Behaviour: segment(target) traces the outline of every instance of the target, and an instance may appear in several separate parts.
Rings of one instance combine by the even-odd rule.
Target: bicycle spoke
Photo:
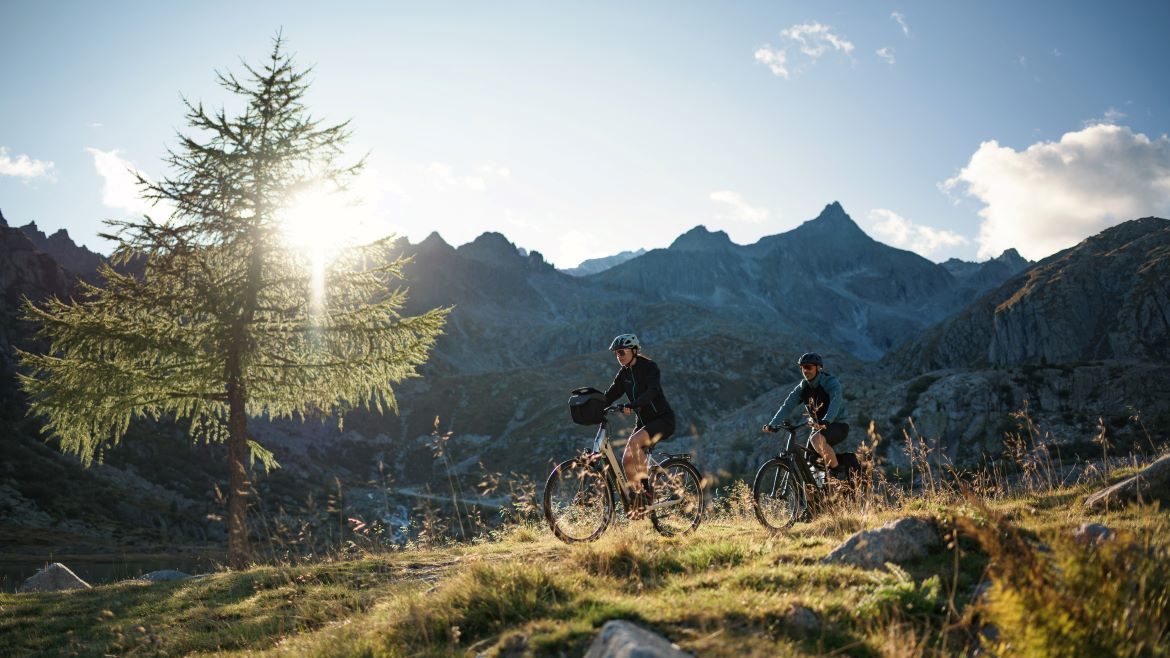
[[[701,485],[701,478],[693,466],[685,459],[672,458],[653,469],[651,477],[653,501],[648,507],[653,525],[663,535],[670,536],[690,531],[698,526],[702,518],[704,503],[704,495]]]
[[[785,529],[793,524],[801,511],[802,500],[798,488],[799,484],[794,474],[785,463],[774,460],[765,464],[758,473],[753,484],[753,500],[757,517],[761,524],[773,531]]]
[[[607,527],[613,511],[609,486],[603,472],[587,459],[574,459],[558,465],[548,479],[544,493],[544,510],[546,519],[557,537],[567,542],[589,541],[597,538]]]

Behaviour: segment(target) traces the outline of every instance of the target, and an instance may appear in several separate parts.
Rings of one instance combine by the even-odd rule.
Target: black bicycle
[[[592,450],[557,465],[548,477],[543,494],[543,513],[556,537],[568,543],[594,541],[608,528],[619,500],[626,512],[635,510],[648,516],[654,528],[663,536],[672,536],[695,530],[702,520],[705,503],[701,475],[687,454],[670,454],[660,461],[648,454],[648,470],[653,498],[636,508],[635,495],[608,437],[606,415],[619,411],[620,407],[604,407],[603,396],[600,409],[580,414],[574,408],[574,419],[582,425],[585,418],[598,420],[598,427]],[[600,393],[590,389],[577,389],[573,395],[592,395],[592,407]]]
[[[825,501],[830,491],[826,482],[827,471],[821,464],[818,453],[810,447],[812,431],[802,446],[795,438],[797,430],[808,425],[808,420],[795,425],[786,421],[779,426],[767,426],[773,431],[785,430],[788,434],[783,448],[778,455],[767,461],[758,470],[752,486],[754,508],[758,521],[771,531],[781,531],[791,526],[802,517],[808,518]]]

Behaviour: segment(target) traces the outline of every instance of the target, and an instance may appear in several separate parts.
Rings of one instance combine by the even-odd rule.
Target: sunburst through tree
[[[45,418],[45,432],[88,465],[102,447],[118,444],[134,419],[170,417],[189,423],[193,438],[226,442],[229,474],[228,562],[238,568],[249,560],[246,512],[250,486],[249,459],[276,466],[272,453],[249,437],[248,419],[337,415],[354,409],[397,410],[392,385],[416,374],[442,329],[448,309],[435,309],[410,318],[401,314],[407,293],[400,285],[404,261],[396,257],[390,239],[333,251],[326,258],[290,243],[286,219],[305,191],[343,191],[363,164],[340,164],[350,134],[346,123],[326,126],[312,117],[304,103],[307,71],[297,70],[278,36],[263,68],[244,67],[248,75],[218,74],[218,83],[246,106],[236,117],[187,102],[187,124],[195,133],[180,136],[180,146],[165,159],[173,174],[157,183],[138,177],[144,196],[166,210],[166,218],[108,222],[116,247],[110,261],[137,275],[102,267],[102,286],[83,284],[77,301],[48,300],[39,306],[26,302],[25,312],[52,346],[45,354],[22,352],[22,385],[31,397],[31,414]],[[336,222],[327,207],[317,202],[318,223]]]

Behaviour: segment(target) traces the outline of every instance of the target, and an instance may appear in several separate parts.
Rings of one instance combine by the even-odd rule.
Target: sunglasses
[[[811,364],[800,365],[800,370],[812,370],[816,368],[816,366]]]
[[[626,354],[630,352],[630,350],[626,349],[616,349],[618,350],[614,350],[614,354],[619,357],[622,357],[626,355]]]

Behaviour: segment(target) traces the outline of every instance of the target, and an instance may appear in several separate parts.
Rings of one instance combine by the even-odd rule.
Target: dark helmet
[[[640,349],[640,344],[637,336],[631,333],[617,335],[610,344],[609,351],[613,351],[619,349]]]
[[[798,361],[798,365],[802,366],[812,364],[823,368],[823,359],[818,353],[810,352],[802,355]]]

